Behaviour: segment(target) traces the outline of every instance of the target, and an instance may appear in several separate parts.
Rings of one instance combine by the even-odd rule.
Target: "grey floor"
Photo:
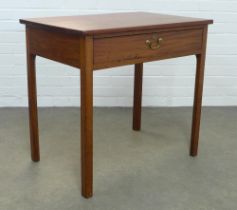
[[[0,210],[64,210],[68,209],[99,210],[221,210],[237,210],[237,108],[231,107],[229,108],[204,108],[202,118],[199,157],[193,158],[188,155],[191,117],[191,108],[143,108],[142,131],[137,133],[131,129],[132,110],[127,108],[94,108],[94,197],[88,200],[81,197],[80,190],[80,135],[79,108],[45,108],[39,110],[40,139],[41,147],[41,160],[38,164],[30,161],[27,110],[22,108],[0,108]]]

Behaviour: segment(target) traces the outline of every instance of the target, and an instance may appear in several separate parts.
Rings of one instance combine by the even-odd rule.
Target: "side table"
[[[202,97],[207,36],[207,26],[214,22],[211,20],[142,12],[133,12],[129,13],[124,13],[93,15],[21,19],[20,22],[26,25],[27,65],[29,109],[30,138],[31,146],[31,156],[33,161],[40,161],[38,125],[35,59],[37,55],[72,66],[80,69],[81,91],[81,177],[82,195],[87,198],[93,196],[93,88],[93,71],[105,68],[131,64],[135,64],[133,118],[133,129],[138,131],[141,127],[141,112],[142,90],[143,63],[146,62],[191,55],[195,55],[197,60],[192,125],[190,155],[197,156],[200,124]]]

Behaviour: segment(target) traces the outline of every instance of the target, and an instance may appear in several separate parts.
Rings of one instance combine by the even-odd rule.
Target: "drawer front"
[[[104,38],[99,38],[94,40],[94,68],[96,69],[116,66],[149,61],[169,58],[188,55],[195,54],[199,53],[201,49],[202,45],[202,29],[194,29],[192,30],[176,31],[151,33],[135,35],[124,36]]]

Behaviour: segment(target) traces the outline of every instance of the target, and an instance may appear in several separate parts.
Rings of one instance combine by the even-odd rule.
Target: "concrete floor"
[[[231,210],[237,210],[237,107],[231,108],[204,108],[202,118],[199,157],[193,158],[188,155],[189,146],[191,115],[191,108],[143,108],[142,131],[137,133],[131,129],[132,111],[127,108],[94,108],[94,197],[88,200],[81,197],[80,188],[80,157],[79,108],[45,108],[39,110],[40,139],[41,147],[41,162],[37,163],[31,162],[30,157],[27,113],[27,109],[19,108],[0,108],[0,210],[63,210],[67,209],[100,210]]]

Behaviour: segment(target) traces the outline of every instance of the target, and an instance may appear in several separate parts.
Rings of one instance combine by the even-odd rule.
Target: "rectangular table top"
[[[174,27],[181,27],[210,24],[214,22],[212,20],[186,17],[170,15],[152,13],[142,12],[131,12],[129,13],[118,13],[108,14],[86,15],[70,16],[48,17],[40,18],[20,19],[20,22],[27,25],[32,25],[44,28],[59,30],[76,33],[87,35],[94,35],[108,33],[125,32],[129,32],[141,30],[158,29],[162,29]]]

